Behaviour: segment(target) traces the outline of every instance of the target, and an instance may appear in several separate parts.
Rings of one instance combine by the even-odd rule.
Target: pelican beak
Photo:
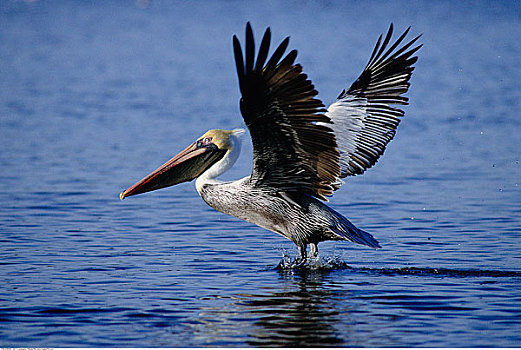
[[[120,193],[120,200],[130,196],[155,190],[193,180],[204,172],[213,164],[222,158],[227,151],[219,149],[216,145],[211,143],[203,146],[198,145],[198,143],[194,142],[184,150],[172,158],[160,167],[131,187]]]

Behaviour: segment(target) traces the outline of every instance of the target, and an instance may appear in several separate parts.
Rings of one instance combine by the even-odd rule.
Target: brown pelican
[[[286,237],[297,245],[302,260],[306,258],[309,244],[311,257],[318,254],[317,243],[326,240],[347,240],[374,248],[381,247],[372,235],[356,227],[343,216],[323,203],[343,184],[342,178],[362,173],[375,164],[392,138],[404,112],[390,105],[407,105],[408,99],[402,95],[408,91],[410,78],[418,57],[411,57],[422,45],[411,48],[421,35],[402,45],[410,27],[390,46],[393,29],[392,23],[386,36],[380,35],[368,63],[359,77],[348,89],[341,92],[336,101],[327,108],[316,98],[317,92],[300,65],[295,63],[297,51],[293,50],[284,56],[290,37],[283,40],[268,59],[271,33],[269,28],[265,31],[256,58],[253,33],[249,22],[246,27],[246,36],[244,57],[239,40],[233,35],[233,47],[241,95],[240,110],[251,136],[253,145],[253,169],[251,175],[232,182],[222,182],[215,179],[234,164],[240,151],[239,137],[245,130],[209,130],[184,150],[142,180],[120,194],[120,199],[196,179],[196,189],[205,202],[218,211],[237,217]]]

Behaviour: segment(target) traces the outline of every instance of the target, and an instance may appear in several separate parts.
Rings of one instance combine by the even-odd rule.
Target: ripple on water
[[[286,271],[301,272],[315,272],[313,271],[324,272],[342,270],[354,273],[367,273],[371,274],[392,276],[396,275],[413,276],[440,277],[460,278],[477,277],[521,277],[521,272],[517,271],[470,269],[460,269],[416,267],[382,268],[356,267],[349,266],[340,256],[325,257],[313,257],[307,258],[303,261],[299,258],[292,259],[285,254],[275,269],[282,272]]]

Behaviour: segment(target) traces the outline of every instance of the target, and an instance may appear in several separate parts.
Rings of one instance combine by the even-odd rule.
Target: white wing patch
[[[394,43],[387,48],[392,36],[393,28],[392,23],[383,41],[381,35],[367,65],[359,77],[348,89],[343,91],[334,103],[329,106],[326,115],[334,123],[327,125],[334,131],[340,156],[340,178],[360,174],[374,165],[384,152],[387,145],[394,136],[404,111],[390,105],[404,105],[408,104],[408,99],[402,95],[406,93],[410,85],[409,80],[414,69],[413,65],[418,59],[412,55],[423,45],[410,48],[420,35],[400,47],[410,28],[405,31]],[[336,189],[341,185],[343,181],[339,180],[334,184]]]
[[[360,174],[375,164],[378,159],[383,153],[388,142],[394,137],[396,128],[400,121],[397,117],[402,116],[404,112],[380,103],[373,103],[365,98],[348,95],[338,100],[329,107],[326,115],[333,121],[334,125],[329,125],[334,131],[337,141],[340,158],[341,177]]]

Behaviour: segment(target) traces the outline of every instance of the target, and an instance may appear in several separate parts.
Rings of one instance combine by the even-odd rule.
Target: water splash
[[[275,269],[281,271],[295,271],[293,272],[302,271],[327,272],[329,271],[346,269],[351,268],[342,258],[338,256],[326,257],[309,257],[305,259],[297,258],[293,259],[288,255],[285,252],[281,260]]]

